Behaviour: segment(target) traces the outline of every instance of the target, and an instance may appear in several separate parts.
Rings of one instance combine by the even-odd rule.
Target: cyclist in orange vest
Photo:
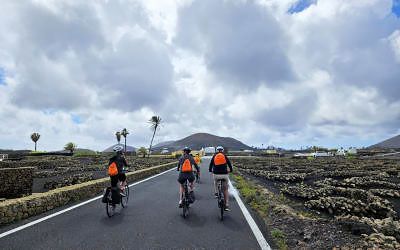
[[[118,198],[115,198],[119,196],[116,190],[118,182],[120,182],[120,186],[121,190],[125,187],[126,183],[126,176],[124,172],[125,167],[129,166],[128,165],[125,158],[123,151],[123,146],[118,144],[119,145],[117,145],[113,147],[113,151],[117,153],[109,160],[109,165],[110,165],[114,162],[116,163],[118,170],[118,174],[114,176],[110,176],[111,184],[113,195],[112,194],[113,203],[119,203],[119,201],[117,202],[113,202]],[[123,194],[121,193],[121,195],[125,195]],[[115,208],[114,206],[113,209]]]
[[[194,158],[197,165],[199,165],[201,163],[201,159],[199,154],[198,152]]]
[[[179,195],[179,207],[183,206],[182,205],[183,191],[184,193],[183,187],[183,185],[188,179],[190,184],[189,186],[191,194],[192,196],[193,194],[195,177],[193,173],[193,165],[199,173],[200,170],[194,159],[190,154],[191,150],[189,147],[185,147],[183,151],[184,152],[182,156],[180,157],[177,169],[177,171],[180,171],[178,179],[179,184],[180,182]]]
[[[194,159],[196,163],[199,167],[200,168],[201,159],[199,153],[197,153],[194,157]],[[196,181],[199,181],[200,177],[200,172],[195,170],[194,168],[194,172]]]
[[[210,162],[209,168],[209,172],[213,172],[214,176],[214,188],[216,198],[217,196],[217,180],[221,179],[225,180],[224,185],[225,206],[225,210],[229,212],[229,204],[228,187],[229,177],[228,173],[234,171],[233,170],[231,163],[227,156],[224,153],[224,149],[222,146],[218,146],[217,149],[217,153],[214,154]],[[228,166],[229,168],[229,172],[228,171]]]

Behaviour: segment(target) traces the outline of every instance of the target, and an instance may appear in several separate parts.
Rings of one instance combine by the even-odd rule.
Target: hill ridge
[[[158,150],[162,148],[167,148],[171,150],[177,150],[181,149],[186,146],[187,146],[195,150],[198,150],[204,147],[221,145],[231,150],[239,150],[252,149],[249,146],[234,138],[230,137],[223,137],[215,135],[209,133],[199,132],[201,133],[196,133],[170,143],[161,147],[157,147],[157,145],[162,144],[163,146],[163,142],[158,144],[154,147],[154,150]]]
[[[379,148],[396,149],[400,149],[400,135],[396,135],[396,136],[390,138],[378,143],[371,146],[369,147],[372,148]]]

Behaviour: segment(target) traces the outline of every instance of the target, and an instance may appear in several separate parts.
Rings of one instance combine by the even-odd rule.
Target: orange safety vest
[[[109,176],[116,176],[118,174],[118,170],[117,165],[115,162],[112,162],[109,166],[108,168],[108,172]]]
[[[196,156],[195,159],[196,164],[200,164],[201,160],[199,156]]]
[[[192,167],[191,163],[189,159],[185,159],[184,163],[182,165],[182,172],[192,172]]]
[[[225,155],[223,153],[219,153],[215,155],[214,160],[214,164],[215,166],[222,165],[226,164],[227,162]]]

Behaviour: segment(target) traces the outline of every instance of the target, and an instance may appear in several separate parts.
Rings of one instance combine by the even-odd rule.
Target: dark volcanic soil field
[[[399,221],[400,209],[400,161],[393,159],[353,159],[335,158],[313,159],[269,158],[246,158],[232,159],[232,161],[240,175],[261,189],[269,208],[268,213],[264,217],[267,225],[283,232],[286,237],[286,243],[289,248],[323,249],[352,247],[386,249],[400,249],[400,225]]]
[[[106,168],[107,170],[108,161],[110,156],[104,155],[98,155],[94,156],[79,157],[63,156],[40,156],[28,157],[20,161],[10,162],[0,162],[0,167],[35,167],[33,185],[32,191],[35,193],[40,192],[45,192],[51,189],[84,182],[95,179],[107,177]],[[174,161],[174,158],[158,157],[145,158],[133,156],[127,156],[127,161],[129,166],[128,170],[133,171],[142,169]]]

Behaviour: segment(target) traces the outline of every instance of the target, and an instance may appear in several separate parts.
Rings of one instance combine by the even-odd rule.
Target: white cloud
[[[391,44],[392,48],[398,62],[400,63],[400,30],[396,30],[389,36],[389,40]]]
[[[391,0],[339,1],[320,0],[298,13],[287,13],[297,0],[222,1],[182,0],[160,2],[161,1],[35,1],[25,4],[15,1],[2,1],[0,21],[0,67],[5,73],[5,85],[0,84],[0,148],[26,148],[31,146],[29,135],[36,130],[43,135],[38,144],[44,149],[60,149],[67,141],[74,141],[80,146],[101,150],[115,142],[114,132],[126,126],[132,132],[128,142],[136,146],[148,145],[151,134],[147,121],[154,114],[160,115],[165,122],[156,138],[156,142],[180,138],[194,132],[208,132],[237,138],[251,145],[271,144],[292,147],[316,144],[335,146],[341,144],[367,145],[399,132],[400,112],[400,37],[399,32],[400,20],[391,14]],[[80,123],[73,122],[74,115],[81,119]]]

